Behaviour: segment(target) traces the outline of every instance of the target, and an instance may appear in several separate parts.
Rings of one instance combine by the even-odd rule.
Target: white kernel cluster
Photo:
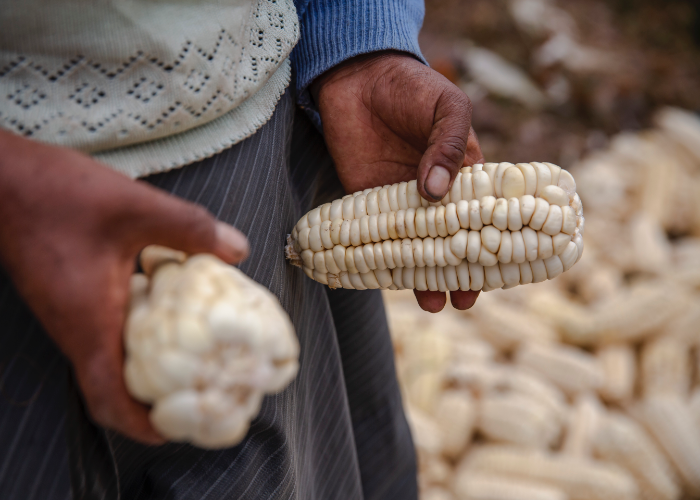
[[[430,203],[418,193],[416,180],[367,189],[317,207],[302,217],[293,229],[286,249],[287,257],[311,278],[334,288],[361,289],[474,290],[486,291],[552,279],[570,268],[582,257],[584,218],[574,179],[568,172],[551,163],[503,163],[478,164],[462,168],[448,193],[440,202]]]
[[[130,394],[143,403],[151,404],[150,420],[157,431],[168,440],[190,442],[203,448],[221,448],[235,445],[244,437],[252,420],[258,413],[264,395],[279,392],[295,377],[298,367],[299,346],[291,322],[274,295],[233,267],[225,264],[213,255],[201,254],[187,258],[185,254],[162,247],[152,246],[142,251],[141,262],[146,274],[133,274],[130,308],[124,334],[126,355],[125,380]]]

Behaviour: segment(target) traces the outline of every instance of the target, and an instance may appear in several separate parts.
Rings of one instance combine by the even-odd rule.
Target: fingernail
[[[435,199],[438,200],[443,198],[447,192],[450,180],[450,173],[446,168],[436,165],[431,168],[425,183],[425,189],[427,193]]]
[[[235,260],[242,260],[248,255],[249,247],[248,241],[244,234],[227,224],[222,222],[216,222],[216,243],[217,249],[230,256]]]

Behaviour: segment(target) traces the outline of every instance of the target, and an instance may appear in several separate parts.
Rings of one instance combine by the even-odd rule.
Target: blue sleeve
[[[425,63],[418,44],[418,37],[425,11],[423,0],[294,0],[300,22],[300,40],[290,56],[295,69],[297,101],[310,115],[318,127],[321,121],[314,109],[308,86],[316,77],[345,60],[357,55],[390,49],[410,53]]]

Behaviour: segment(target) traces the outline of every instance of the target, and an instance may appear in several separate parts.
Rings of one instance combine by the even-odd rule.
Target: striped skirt
[[[417,498],[415,456],[399,393],[390,338],[379,291],[331,290],[305,277],[301,270],[285,263],[283,248],[286,235],[303,212],[343,194],[321,136],[296,106],[290,90],[282,98],[272,119],[250,138],[207,160],[145,179],[153,185],[206,207],[218,218],[239,228],[250,238],[251,256],[239,268],[275,293],[291,317],[301,344],[300,369],[295,381],[282,393],[266,398],[244,441],[234,448],[210,452],[180,443],[150,448],[94,425],[87,414],[66,360],[49,339],[0,268],[0,498],[4,500],[191,499],[409,500]]]

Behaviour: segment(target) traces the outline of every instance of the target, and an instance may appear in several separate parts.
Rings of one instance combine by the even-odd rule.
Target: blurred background
[[[411,292],[389,292],[385,295],[405,405],[419,457],[419,482],[422,500],[667,500],[700,498],[700,117],[700,3],[687,1],[617,0],[427,0],[421,46],[432,67],[461,87],[474,103],[473,123],[488,162],[551,161],[573,172],[586,217],[584,258],[568,272],[551,281],[482,294],[473,309],[462,313],[448,306],[437,316],[419,310]]]
[[[620,0],[598,1],[568,0],[427,0],[421,46],[431,65],[461,87],[474,102],[474,126],[479,135],[487,161],[530,161],[534,158],[546,158],[566,169],[587,152],[604,147],[611,136],[623,130],[639,130],[652,124],[653,113],[662,105],[700,111],[700,2],[669,0]]]

